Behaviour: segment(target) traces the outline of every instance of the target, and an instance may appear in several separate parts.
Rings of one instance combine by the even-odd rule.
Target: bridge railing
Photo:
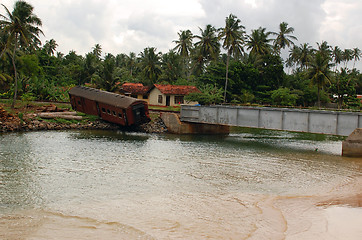
[[[317,133],[347,136],[357,128],[362,128],[362,113],[358,112],[345,112],[316,110],[296,109],[280,108],[258,107],[234,106],[198,106],[182,105],[180,119],[185,122],[206,123],[245,127],[270,129],[291,131]]]

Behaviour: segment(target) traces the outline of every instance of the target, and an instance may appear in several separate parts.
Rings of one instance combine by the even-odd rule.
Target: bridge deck
[[[314,110],[296,109],[278,108],[256,107],[232,106],[195,106],[181,105],[181,121],[199,123],[220,124],[225,125],[245,127],[270,129],[291,131],[317,133],[347,136],[357,128],[362,128],[362,112],[344,112],[330,111]]]

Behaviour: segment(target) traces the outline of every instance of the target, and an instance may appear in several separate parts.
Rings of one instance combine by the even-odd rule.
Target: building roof
[[[151,88],[152,87],[146,86],[145,86],[141,83],[124,83],[122,86],[123,91],[126,93],[143,95],[147,93]]]
[[[194,86],[188,86],[170,85],[166,85],[154,84],[154,85],[162,94],[169,95],[186,95],[193,92],[199,92],[201,91]]]
[[[74,87],[69,91],[69,95],[77,96],[85,98],[102,103],[117,107],[123,108],[127,108],[131,105],[138,102],[142,102],[144,101],[122,95],[105,91],[100,90],[92,88],[77,86],[75,87]]]

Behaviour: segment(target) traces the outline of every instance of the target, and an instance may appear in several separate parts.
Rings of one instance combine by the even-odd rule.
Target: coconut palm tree
[[[344,53],[342,54],[345,67],[346,68],[348,64],[348,62],[352,60],[353,58],[353,51],[350,49],[346,49],[342,52]]]
[[[176,47],[173,49],[179,53],[182,58],[184,63],[184,71],[186,76],[188,76],[188,66],[190,53],[193,46],[192,41],[194,37],[191,31],[189,30],[185,30],[178,33],[179,39],[173,41],[176,43]]]
[[[317,43],[318,49],[317,51],[323,56],[321,57],[327,58],[331,58],[332,56],[332,48],[326,41],[322,41],[322,43]]]
[[[320,108],[320,92],[323,87],[328,83],[331,83],[331,72],[330,68],[333,64],[330,64],[330,58],[326,57],[320,52],[316,52],[316,53],[310,62],[310,65],[307,72],[307,75],[313,84],[317,85],[318,93],[318,108]]]
[[[258,29],[254,30],[252,30],[251,35],[248,36],[248,40],[246,41],[247,49],[250,50],[250,54],[263,55],[264,55],[268,54],[272,52],[272,47],[270,43],[273,40],[268,36],[271,35],[271,32],[266,32],[266,28],[259,27]]]
[[[226,102],[226,96],[228,80],[228,72],[230,57],[232,55],[236,56],[241,55],[244,51],[243,47],[244,43],[244,38],[245,30],[244,32],[245,27],[239,23],[241,23],[241,21],[234,15],[231,14],[226,18],[225,23],[225,27],[220,29],[219,30],[219,38],[224,41],[223,42],[223,48],[228,51],[227,52],[226,71],[225,81],[224,102]]]
[[[276,38],[274,40],[274,47],[279,54],[280,54],[281,49],[283,49],[286,47],[290,48],[290,47],[294,45],[293,39],[294,40],[298,40],[296,36],[290,35],[294,32],[294,28],[292,27],[288,27],[288,23],[284,22],[281,22],[279,26],[279,31],[278,33],[274,32],[271,32],[271,34],[276,36]]]
[[[144,50],[145,51],[140,53],[140,62],[144,72],[144,74],[146,78],[149,82],[147,83],[150,83],[155,84],[162,72],[160,66],[160,61],[161,53],[156,53],[157,49],[153,47],[149,47],[144,49]]]
[[[92,49],[93,50],[93,54],[98,58],[96,59],[100,59],[101,57],[102,52],[102,48],[100,44],[97,43]]]
[[[218,40],[216,28],[209,24],[208,24],[204,30],[200,28],[199,29],[201,33],[201,36],[197,35],[194,37],[200,40],[194,44],[198,49],[199,53],[208,61],[213,61],[217,59],[219,55],[220,51],[220,44]]]
[[[353,53],[352,51],[352,56],[354,60],[353,64],[353,68],[355,68],[355,65],[356,61],[359,61],[361,56],[362,56],[361,51],[359,48],[354,48],[352,49]]]
[[[16,54],[18,47],[34,47],[41,43],[40,42],[39,35],[43,33],[39,27],[42,26],[42,22],[33,12],[33,6],[23,1],[20,0],[15,2],[14,8],[11,13],[6,6],[2,4],[7,14],[5,15],[0,14],[0,25],[3,32],[7,33],[8,36],[7,43],[8,48],[11,45],[13,49],[12,56],[12,63],[14,71],[14,79],[15,83],[14,90],[14,96],[12,106],[13,109],[14,107],[17,96],[18,80],[17,75],[17,71],[15,62]]]
[[[46,50],[47,54],[53,56],[55,52],[56,48],[58,45],[54,39],[50,39],[52,40],[46,41],[46,43],[44,45],[44,49]]]
[[[335,46],[332,51],[332,57],[334,61],[335,67],[334,71],[336,72],[338,66],[343,60],[343,53],[341,49],[337,46]]]

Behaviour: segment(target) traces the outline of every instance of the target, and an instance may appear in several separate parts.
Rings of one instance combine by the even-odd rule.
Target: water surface
[[[361,198],[362,159],[341,158],[341,138],[321,135],[260,130],[237,129],[228,136],[210,136],[206,135],[192,136],[166,135],[104,131],[58,131],[0,134],[0,238],[11,239],[168,239],[218,239],[222,238],[239,239],[260,239],[264,238],[279,239],[307,239],[312,236],[319,236],[323,239],[340,239],[334,229],[326,226],[335,224],[339,226],[337,216],[346,216],[351,223],[336,232],[347,232],[352,239],[360,239],[362,232],[359,227],[362,223],[362,211],[354,201],[341,200],[341,196],[356,200]]]

